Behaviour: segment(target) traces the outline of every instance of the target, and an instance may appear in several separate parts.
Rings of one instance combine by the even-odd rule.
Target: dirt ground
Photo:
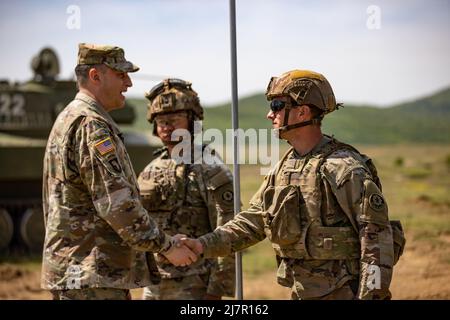
[[[450,299],[450,271],[448,258],[450,253],[450,236],[440,236],[438,245],[426,241],[414,240],[414,236],[408,235],[408,243],[404,254],[396,266],[391,288],[394,299]],[[51,295],[46,291],[41,290],[39,286],[40,268],[39,262],[31,263],[1,263],[0,268],[0,299],[51,299]],[[244,299],[290,299],[289,290],[280,286],[275,283],[275,271],[263,273],[257,277],[244,277]],[[133,299],[140,299],[141,289],[132,290]]]
[[[362,151],[373,156],[381,177],[388,201],[390,218],[401,221],[406,232],[407,242],[405,252],[395,267],[391,288],[393,299],[450,299],[450,198],[448,190],[450,190],[450,146],[434,146],[430,145],[404,146],[392,146],[362,147]],[[290,295],[289,290],[276,284],[274,256],[269,244],[253,247],[244,252],[244,299],[289,299]],[[41,265],[39,259],[16,262],[10,259],[0,264],[0,299],[50,299],[51,295],[39,288],[40,269]],[[261,179],[258,166],[243,166],[241,174],[242,180],[242,202],[246,204],[259,186]],[[140,299],[143,289],[136,289],[131,291],[134,299]]]

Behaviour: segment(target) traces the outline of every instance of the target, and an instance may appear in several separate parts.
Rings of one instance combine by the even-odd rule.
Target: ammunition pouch
[[[285,246],[294,244],[300,240],[301,236],[301,229],[300,210],[299,206],[300,200],[300,194],[297,186],[290,185],[286,186],[268,187],[263,194],[263,211],[264,227],[266,235],[273,244],[281,245]]]
[[[360,247],[359,240],[357,235],[351,226],[345,227],[327,227],[319,225],[313,219],[308,219],[306,206],[301,199],[299,187],[294,185],[288,185],[275,187],[271,186],[267,188],[263,195],[263,214],[265,234],[270,240],[277,255],[282,258],[288,258],[312,260],[339,260],[356,259],[360,257]]]

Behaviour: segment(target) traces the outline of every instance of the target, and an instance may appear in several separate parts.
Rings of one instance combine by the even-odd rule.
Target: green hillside
[[[386,108],[379,108],[371,106],[357,106],[347,105],[343,108],[327,116],[323,123],[323,132],[330,134],[334,134],[337,138],[349,143],[375,144],[410,143],[450,143],[450,87],[424,98]],[[270,122],[265,118],[268,111],[268,104],[263,94],[256,94],[239,100],[239,126],[244,129],[255,128],[270,128]],[[205,108],[205,114],[204,129],[217,128],[223,131],[231,126],[231,104],[226,104],[213,107]],[[146,107],[146,101],[142,99],[129,99],[130,103],[136,107],[138,118],[133,128],[139,130],[151,130],[145,119]]]

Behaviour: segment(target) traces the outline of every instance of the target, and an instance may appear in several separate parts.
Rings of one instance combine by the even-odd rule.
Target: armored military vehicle
[[[59,113],[74,97],[77,91],[75,80],[57,80],[60,69],[58,59],[54,51],[49,48],[44,48],[32,61],[31,65],[35,76],[29,81],[22,83],[12,83],[0,79],[0,252],[38,253],[42,250],[44,235],[44,229],[42,209],[42,174],[43,160],[46,142],[54,121]],[[124,131],[125,142],[136,172],[140,172],[151,159],[156,146],[148,141],[145,135]],[[135,111],[127,102],[124,108],[111,112],[113,119],[120,125],[131,125],[135,118]]]

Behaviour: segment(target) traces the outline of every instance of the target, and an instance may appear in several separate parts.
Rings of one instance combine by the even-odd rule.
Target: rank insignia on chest
[[[115,147],[110,137],[107,138],[95,144],[95,147],[101,155],[104,155],[115,150]]]

